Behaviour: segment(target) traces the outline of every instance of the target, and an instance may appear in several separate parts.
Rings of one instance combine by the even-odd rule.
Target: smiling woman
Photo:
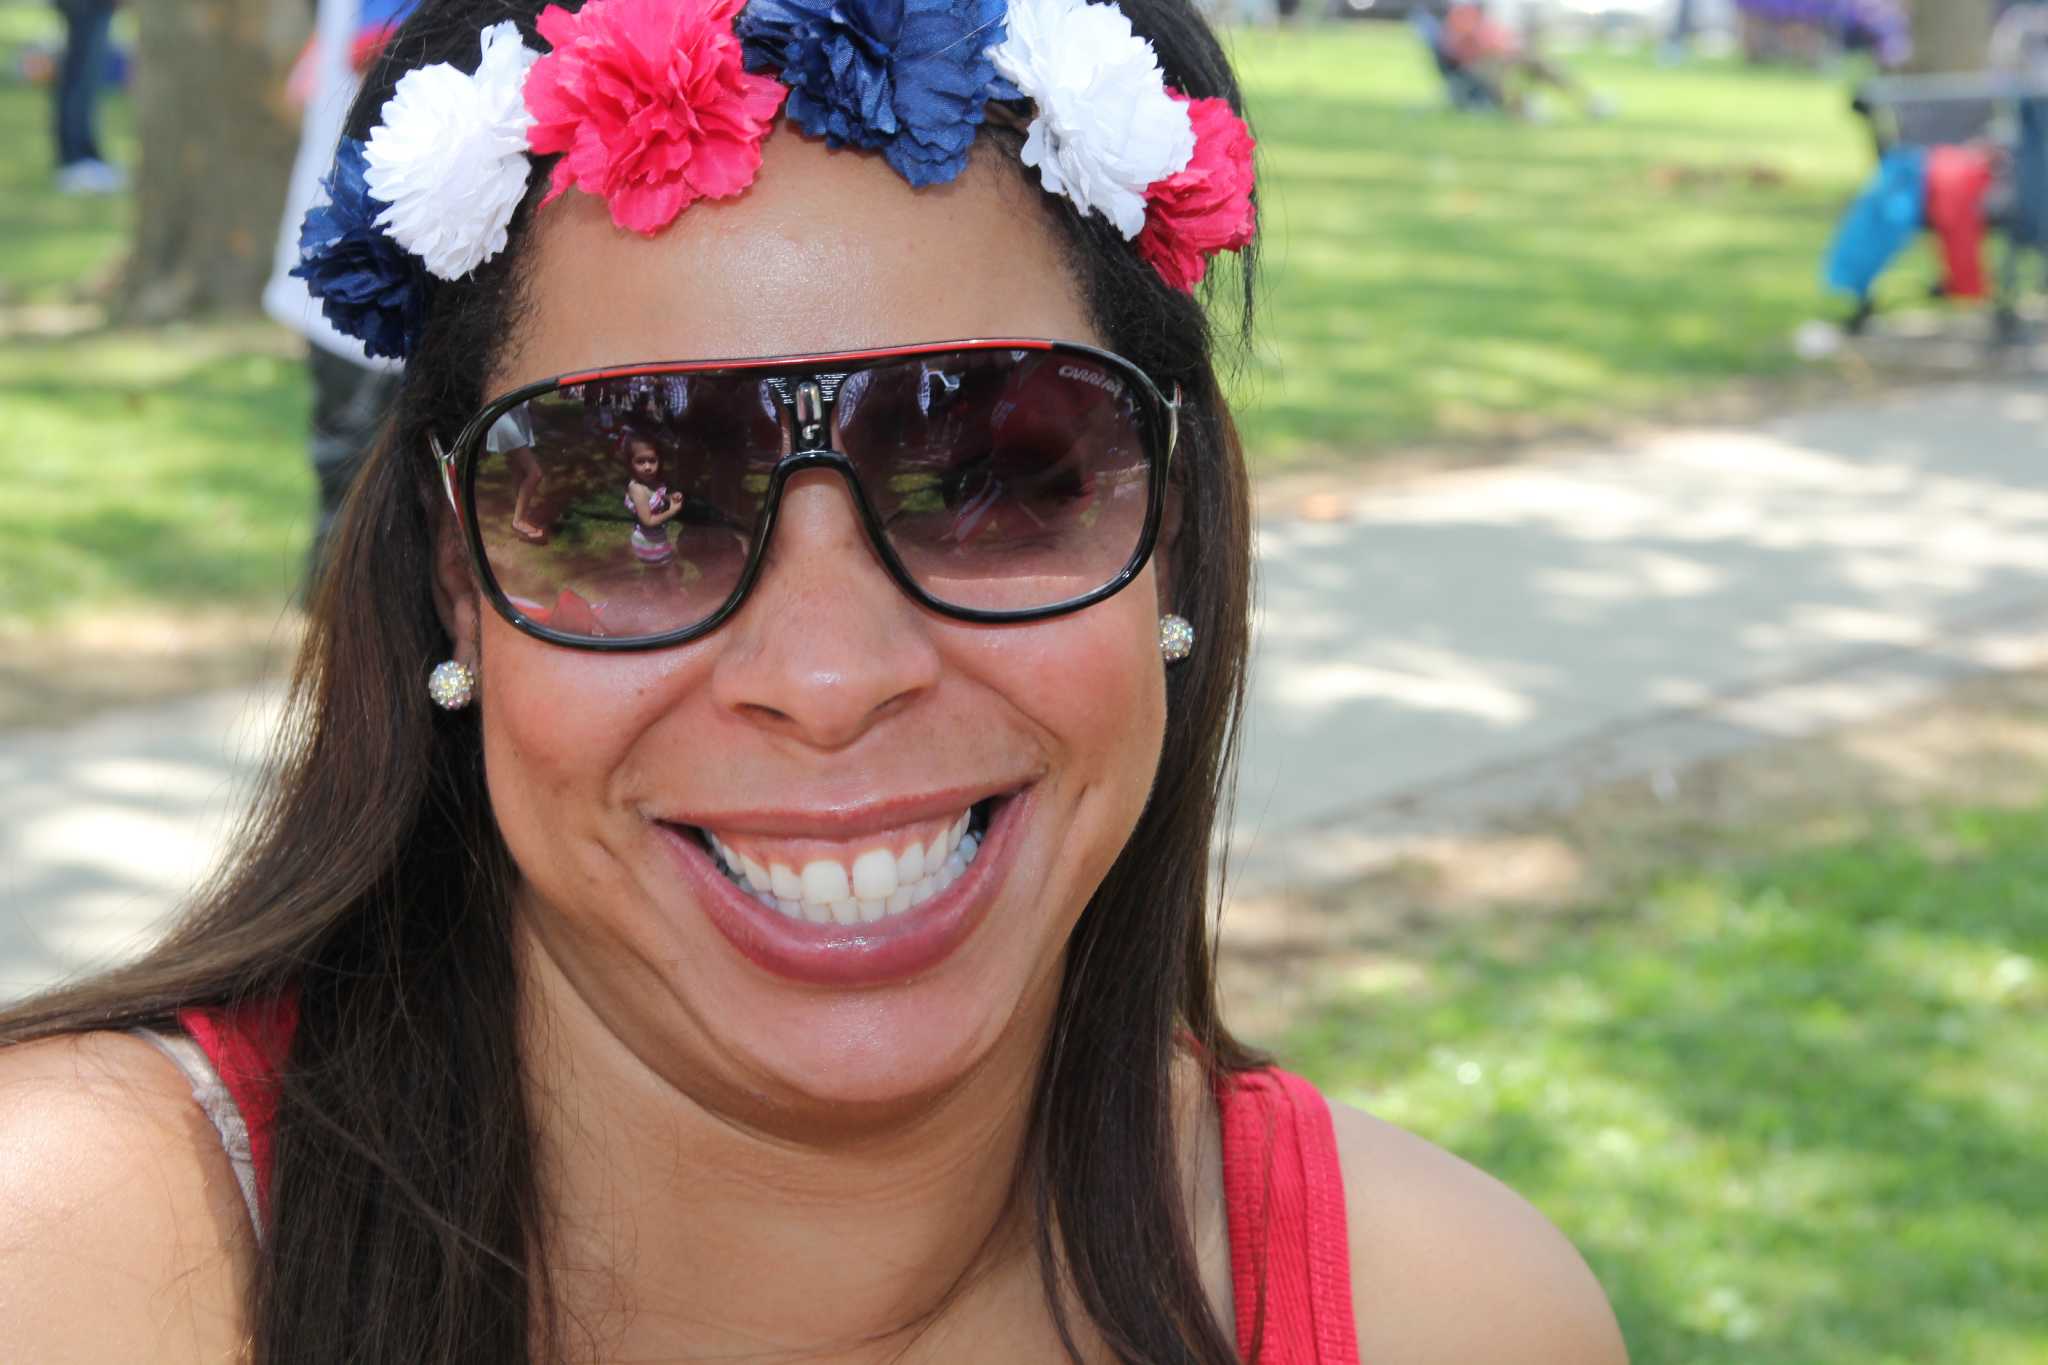
[[[13,1343],[27,1358],[379,1362],[564,1360],[1615,1361],[1621,1350],[1598,1286],[1543,1220],[1479,1174],[1262,1064],[1216,1018],[1208,925],[1209,853],[1246,666],[1250,536],[1245,477],[1193,290],[1214,253],[1249,245],[1251,144],[1214,38],[1178,0],[807,7],[779,0],[591,0],[575,13],[483,0],[429,0],[390,44],[305,235],[305,276],[337,322],[406,363],[390,434],[352,492],[314,612],[282,764],[236,863],[144,961],[0,1015],[0,1251]]]

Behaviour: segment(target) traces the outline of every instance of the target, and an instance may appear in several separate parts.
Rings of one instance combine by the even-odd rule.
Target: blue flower
[[[751,0],[737,24],[750,71],[774,70],[790,89],[787,113],[805,132],[825,137],[829,145],[874,149],[914,187],[951,181],[963,170],[987,100],[1017,98],[1015,90],[997,76],[987,49],[1003,41],[1006,0]]]
[[[424,324],[427,298],[423,265],[376,226],[376,218],[388,207],[368,192],[364,142],[345,138],[339,146],[331,174],[322,182],[329,200],[309,210],[302,224],[299,242],[302,261],[289,272],[305,280],[310,294],[321,301],[323,314],[341,331],[363,342],[366,355],[403,360],[416,343]]]

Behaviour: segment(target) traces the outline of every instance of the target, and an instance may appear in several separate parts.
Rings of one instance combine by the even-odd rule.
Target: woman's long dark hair
[[[516,873],[490,811],[475,713],[439,714],[428,702],[422,680],[451,648],[430,596],[437,516],[428,434],[452,434],[480,404],[490,367],[521,306],[520,250],[544,176],[536,175],[507,252],[458,284],[438,286],[386,438],[361,474],[333,540],[295,677],[278,770],[241,835],[240,852],[168,937],[137,963],[0,1012],[0,1041],[169,1022],[180,1006],[237,1004],[296,990],[300,1020],[282,1081],[269,1226],[250,1311],[259,1363],[498,1365],[567,1353],[547,1272],[544,1220],[522,1066],[509,904]],[[1219,1023],[1213,973],[1211,836],[1226,800],[1249,641],[1250,512],[1242,454],[1218,385],[1209,315],[1166,285],[1110,226],[1046,195],[1101,335],[1184,399],[1175,473],[1180,531],[1166,551],[1176,608],[1196,625],[1198,650],[1170,673],[1164,751],[1148,807],[1071,936],[1054,1028],[1040,1068],[1016,1190],[1036,1229],[1043,1283],[1069,1354],[1079,1359],[1077,1312],[1123,1361],[1222,1363],[1237,1357],[1200,1284],[1187,1217],[1174,1103],[1176,1061],[1192,1052],[1217,1080],[1256,1061]],[[473,67],[481,28],[509,17],[532,37],[538,0],[427,0],[396,36],[358,101],[350,126],[361,137],[405,71],[440,60]],[[1138,32],[1153,42],[1169,83],[1191,96],[1242,100],[1215,38],[1184,0],[1119,0]],[[1249,255],[1230,274],[1249,331],[1253,272]],[[1018,141],[992,122],[984,141]]]

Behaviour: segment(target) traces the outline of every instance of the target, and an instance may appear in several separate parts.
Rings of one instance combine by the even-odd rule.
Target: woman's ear
[[[434,512],[434,541],[432,587],[437,612],[453,646],[452,657],[476,670],[480,651],[481,591],[471,571],[467,543],[454,511],[437,499]]]
[[[1176,483],[1169,483],[1164,501],[1160,530],[1155,544],[1152,560],[1158,597],[1158,609],[1163,614],[1175,611],[1175,567],[1183,521],[1184,499],[1183,489]]]

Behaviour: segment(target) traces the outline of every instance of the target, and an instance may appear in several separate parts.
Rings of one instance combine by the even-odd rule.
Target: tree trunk
[[[135,109],[140,141],[135,239],[117,311],[131,321],[159,321],[202,314],[244,312],[256,307],[269,270],[296,140],[297,115],[284,97],[283,76],[310,26],[305,0],[135,0],[137,47]]]
[[[1993,0],[1914,0],[1911,11],[1914,42],[1913,69],[1923,72],[1966,72],[1983,70],[1987,64],[1989,37],[1993,22]]]

